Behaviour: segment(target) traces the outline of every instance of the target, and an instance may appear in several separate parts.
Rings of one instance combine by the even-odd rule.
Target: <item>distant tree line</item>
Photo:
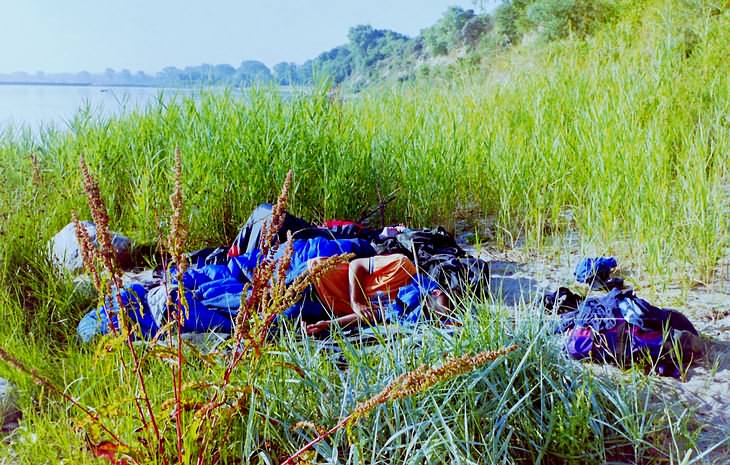
[[[491,16],[477,14],[471,9],[450,7],[436,24],[423,30],[420,35],[411,38],[394,31],[374,28],[369,25],[359,25],[350,29],[348,36],[348,43],[334,48],[300,65],[293,63],[279,63],[273,67],[274,80],[281,85],[309,85],[322,79],[329,79],[334,84],[339,84],[348,79],[356,78],[366,80],[379,77],[393,69],[405,69],[430,56],[444,55],[457,48],[465,46],[475,46],[483,35],[490,31],[492,27]]]
[[[293,63],[279,63],[273,67],[273,77],[279,85],[309,85],[326,78],[336,85],[347,81],[355,89],[383,79],[409,80],[425,74],[448,72],[452,65],[431,67],[431,63],[438,63],[438,57],[453,55],[452,59],[444,62],[470,65],[489,58],[494,50],[511,46],[520,42],[525,35],[532,33],[544,41],[556,40],[571,34],[580,36],[590,34],[596,25],[610,20],[616,13],[616,0],[504,0],[492,15],[458,7],[449,7],[435,24],[422,30],[420,34],[412,38],[393,31],[374,28],[368,25],[361,25],[351,28],[348,35],[348,43],[334,48],[300,65]]]
[[[155,75],[150,75],[142,71],[135,72],[125,69],[119,70],[107,69],[101,73],[92,73],[85,71],[74,73],[45,73],[41,71],[34,73],[19,72],[7,74],[0,74],[0,82],[48,83],[63,84],[83,84],[112,86],[116,85],[163,86],[188,86],[207,85],[248,86],[257,83],[268,83],[274,80],[271,72],[265,64],[259,61],[249,60],[242,62],[237,69],[228,64],[189,66],[181,69],[173,66],[166,67]]]
[[[435,24],[422,30],[418,36],[412,38],[391,30],[377,29],[369,25],[359,25],[350,29],[347,43],[336,47],[300,64],[282,61],[269,69],[264,63],[254,60],[245,60],[236,68],[228,64],[189,66],[182,68],[169,66],[152,76],[141,71],[134,73],[126,69],[118,71],[111,69],[95,74],[87,72],[51,74],[40,72],[33,74],[24,73],[0,74],[0,82],[61,83],[77,83],[103,85],[184,86],[217,85],[234,87],[273,83],[280,85],[312,85],[324,80],[336,86],[348,80],[355,90],[376,81],[392,78],[402,81],[440,71],[430,66],[442,56],[455,55],[458,62],[477,63],[489,56],[492,50],[517,44],[527,33],[534,33],[544,40],[555,40],[570,34],[583,35],[589,34],[595,25],[610,20],[616,13],[616,0],[504,0],[492,15],[458,7],[449,7]]]

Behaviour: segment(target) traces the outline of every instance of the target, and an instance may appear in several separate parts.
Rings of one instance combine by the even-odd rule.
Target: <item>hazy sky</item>
[[[473,7],[472,0],[207,0],[199,1],[183,0],[0,0],[0,72],[43,70],[47,72],[74,71],[101,71],[107,67],[155,72],[167,65],[182,66],[188,65],[228,63],[238,66],[243,59],[258,59],[270,66],[281,61],[293,61],[299,63],[346,41],[347,29],[358,24],[370,24],[375,27],[392,29],[413,36],[423,28],[434,23],[449,5]]]

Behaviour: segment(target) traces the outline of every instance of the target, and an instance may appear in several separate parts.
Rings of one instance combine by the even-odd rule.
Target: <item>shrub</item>
[[[589,34],[597,24],[603,23],[615,16],[615,5],[612,1],[602,0],[538,0],[526,9],[526,19],[533,24],[543,38],[547,40],[555,40],[571,34],[582,36]]]
[[[463,38],[462,32],[466,25],[472,20],[477,17],[473,10],[465,10],[459,7],[450,7],[436,24],[422,31],[422,35],[427,46],[431,54],[437,56],[446,54],[453,48],[461,43]],[[474,27],[472,32],[479,28]]]
[[[524,18],[525,9],[535,0],[507,0],[495,10],[495,24],[497,33],[503,37],[503,42],[512,44],[517,43],[524,33],[529,28]]]

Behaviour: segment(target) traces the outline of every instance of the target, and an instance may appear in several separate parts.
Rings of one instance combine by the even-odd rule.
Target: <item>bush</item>
[[[474,47],[481,41],[484,36],[492,30],[494,26],[492,18],[486,15],[479,15],[481,16],[476,16],[468,20],[463,26],[460,33],[463,43],[471,47]]]
[[[432,55],[438,56],[446,54],[463,40],[462,32],[465,27],[472,19],[477,18],[473,10],[465,10],[459,7],[450,7],[436,24],[423,30],[422,34],[425,43]]]
[[[525,20],[524,13],[528,6],[532,4],[534,0],[507,0],[495,10],[495,24],[497,33],[503,37],[503,42],[510,44],[517,43],[524,33],[529,28]]]
[[[603,23],[615,16],[615,5],[612,1],[596,0],[538,0],[526,9],[526,19],[531,22],[545,40],[555,40],[571,34],[582,36],[589,34],[597,24]]]
[[[513,44],[518,42],[524,34],[536,29],[545,40],[553,40],[563,37],[571,33],[580,36],[588,35],[597,24],[604,23],[615,16],[617,8],[614,0],[507,0],[495,10],[495,28],[505,44]]]

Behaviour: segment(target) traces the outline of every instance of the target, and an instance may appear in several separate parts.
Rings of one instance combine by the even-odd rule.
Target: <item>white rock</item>
[[[52,261],[59,271],[66,270],[72,273],[76,273],[83,270],[83,260],[80,247],[76,237],[75,230],[73,223],[69,223],[50,240],[48,246]],[[131,240],[123,235],[116,233],[112,233],[112,243],[118,262],[123,266],[130,261]],[[96,228],[93,222],[83,221],[81,223],[86,229],[95,245],[99,246],[96,239]]]
[[[0,377],[0,432],[8,432],[17,427],[21,414],[17,407],[15,389],[13,385]]]

